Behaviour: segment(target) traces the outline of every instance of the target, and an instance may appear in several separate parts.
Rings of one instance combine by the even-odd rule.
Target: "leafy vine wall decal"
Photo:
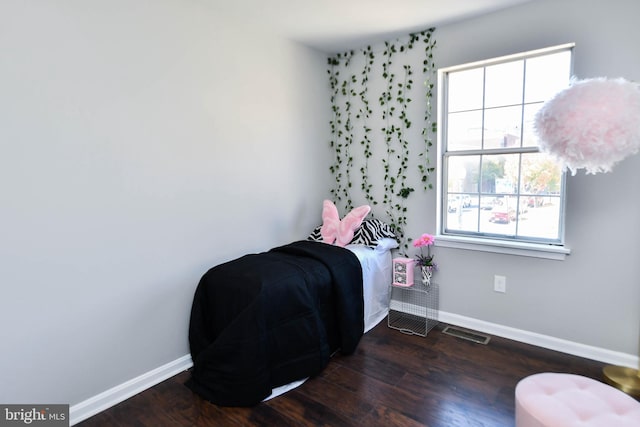
[[[436,30],[432,28],[392,42],[385,42],[382,51],[376,53],[370,45],[360,50],[339,53],[329,58],[328,66],[332,114],[330,122],[331,137],[330,145],[334,152],[334,159],[330,169],[335,179],[335,185],[331,192],[334,201],[346,211],[352,209],[355,199],[371,205],[374,216],[380,216],[392,226],[400,239],[401,249],[407,250],[410,239],[404,235],[408,221],[406,202],[416,186],[426,191],[433,188],[430,178],[434,170],[429,156],[437,126],[432,116],[432,101],[436,75],[433,52],[437,46],[432,33]],[[422,85],[414,85],[415,73],[422,68]],[[414,122],[422,124],[419,132],[412,126]],[[416,46],[423,46],[422,56],[417,51]],[[413,100],[416,95],[420,105],[415,105]]]

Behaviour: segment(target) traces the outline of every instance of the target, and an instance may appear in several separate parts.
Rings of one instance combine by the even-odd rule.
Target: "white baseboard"
[[[509,327],[459,315],[440,311],[438,315],[438,320],[445,323],[541,347],[605,363],[636,368],[640,360],[637,356],[608,350]],[[177,374],[190,368],[194,364],[189,354],[173,361],[70,407],[70,425],[72,426],[133,396]],[[424,315],[424,309],[416,308],[416,315]]]
[[[190,368],[193,364],[190,354],[175,360],[101,393],[84,401],[70,407],[70,425],[72,426],[117,404],[149,388]]]
[[[640,357],[633,355],[599,348],[527,331],[483,321],[455,314],[439,311],[438,320],[445,323],[505,338],[585,358],[598,361],[609,364],[637,368],[640,361]]]

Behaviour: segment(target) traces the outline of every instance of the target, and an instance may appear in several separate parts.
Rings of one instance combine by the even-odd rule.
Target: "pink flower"
[[[430,247],[434,244],[435,240],[434,236],[426,233],[413,241],[413,246],[420,249],[420,254],[416,256],[417,265],[423,267],[429,267],[433,269],[437,268],[435,263],[433,261],[433,257],[430,253]],[[423,255],[422,248],[427,247],[427,255]]]
[[[435,240],[434,236],[426,233],[421,235],[421,237],[414,240],[413,242],[413,246],[416,247],[421,247],[430,246],[434,244]]]

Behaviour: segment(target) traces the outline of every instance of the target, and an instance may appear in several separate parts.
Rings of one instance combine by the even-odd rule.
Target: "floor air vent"
[[[456,327],[451,326],[447,326],[442,332],[446,334],[467,340],[477,343],[486,345],[490,341],[490,337],[476,332],[473,332]]]

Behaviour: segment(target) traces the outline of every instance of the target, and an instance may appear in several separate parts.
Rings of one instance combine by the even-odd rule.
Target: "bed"
[[[369,247],[362,244],[350,244],[345,247],[354,253],[362,264],[363,282],[364,326],[364,333],[367,333],[387,317],[389,300],[389,285],[392,279],[392,258],[391,249],[396,248],[398,245],[395,239],[385,238],[375,247]],[[303,384],[309,377],[305,378],[274,388],[269,396],[263,400],[268,400],[281,395]]]
[[[212,268],[202,278],[195,292],[189,328],[189,341],[194,365],[187,386],[205,399],[222,406],[251,406],[289,390],[322,371],[336,351],[349,355],[354,352],[362,335],[386,317],[388,308],[388,285],[391,281],[391,249],[397,246],[395,239],[378,236],[355,239],[344,247],[314,241],[313,232],[309,239],[290,243],[259,254],[250,254]]]
[[[364,332],[366,333],[387,317],[388,311],[388,299],[389,285],[392,279],[392,258],[391,249],[397,248],[397,241],[389,239],[389,241],[381,242],[376,248],[372,248],[362,245],[355,244],[346,246],[347,249],[351,251],[356,255],[362,266],[363,282],[364,318]]]

